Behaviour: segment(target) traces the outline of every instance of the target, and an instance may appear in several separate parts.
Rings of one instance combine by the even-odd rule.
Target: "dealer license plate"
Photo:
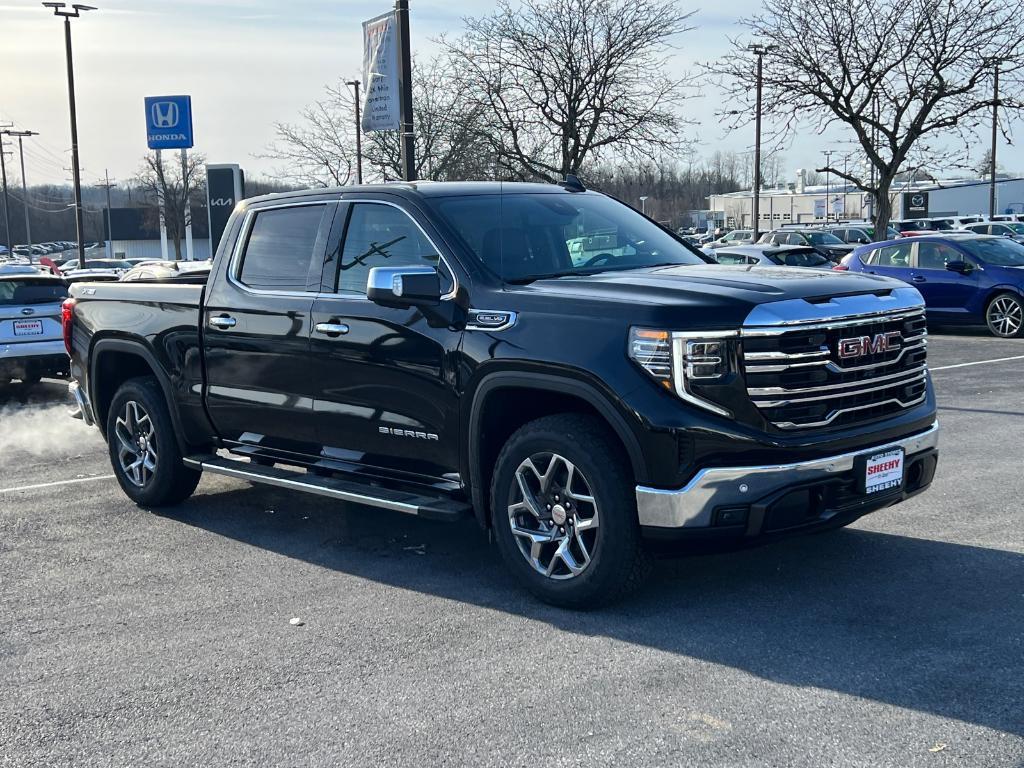
[[[903,448],[896,448],[880,453],[866,456],[864,463],[863,487],[866,494],[872,494],[900,487],[903,483],[904,475],[905,454]]]
[[[43,334],[43,325],[41,320],[14,320],[14,336],[24,336],[39,335]]]

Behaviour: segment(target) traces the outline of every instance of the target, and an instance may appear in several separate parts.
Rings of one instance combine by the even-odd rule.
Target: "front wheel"
[[[589,608],[618,599],[641,583],[647,571],[647,559],[641,545],[634,490],[626,458],[600,421],[588,416],[564,414],[541,418],[519,429],[508,441],[497,460],[491,491],[492,522],[499,548],[508,566],[527,589],[544,601],[564,607]]]
[[[1003,293],[994,297],[990,302],[986,310],[986,323],[991,333],[997,337],[1006,338],[1016,338],[1024,336],[1024,301],[1017,295],[1010,293]]]
[[[176,440],[173,423],[162,390],[153,378],[144,377],[128,380],[117,391],[111,403],[106,422],[106,434],[111,462],[116,479],[127,496],[138,504],[145,506],[160,506],[177,504],[190,496],[198,484],[202,473],[185,466]]]

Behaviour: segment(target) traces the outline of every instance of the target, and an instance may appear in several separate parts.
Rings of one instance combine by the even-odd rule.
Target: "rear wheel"
[[[184,466],[175,435],[173,424],[162,390],[153,378],[143,377],[129,380],[119,388],[113,399],[107,416],[106,433],[111,463],[116,477],[126,495],[138,504],[146,506],[176,505],[190,496],[198,484],[202,473]]]
[[[1003,338],[1016,338],[1024,336],[1024,301],[1021,297],[1011,293],[1002,293],[994,297],[990,302],[986,310],[986,322],[991,334]]]
[[[578,608],[594,607],[618,599],[641,583],[647,571],[647,559],[641,545],[634,491],[624,455],[599,421],[587,416],[565,414],[541,418],[521,428],[508,440],[497,461],[492,486],[493,527],[503,559],[524,586],[542,600],[556,605]]]

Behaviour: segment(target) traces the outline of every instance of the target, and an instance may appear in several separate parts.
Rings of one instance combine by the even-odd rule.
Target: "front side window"
[[[805,235],[812,245],[831,245],[842,244],[842,242],[839,238],[832,234],[827,232],[815,232]]]
[[[306,291],[307,279],[322,218],[328,207],[317,204],[263,210],[257,212],[248,237],[239,274],[239,281],[244,285],[261,290],[286,291]]]
[[[416,224],[404,211],[391,205],[372,203],[354,203],[350,212],[339,267],[336,290],[341,293],[365,295],[369,270],[374,267],[425,266],[440,267],[440,255]],[[452,281],[442,268],[442,292],[448,292]]]
[[[948,262],[955,261],[962,261],[963,257],[957,250],[945,244],[932,242],[922,242],[918,244],[917,264],[920,269],[944,270]]]
[[[1024,246],[1011,239],[1003,238],[973,239],[964,241],[962,247],[985,264],[1007,267],[1019,267],[1024,266]]]

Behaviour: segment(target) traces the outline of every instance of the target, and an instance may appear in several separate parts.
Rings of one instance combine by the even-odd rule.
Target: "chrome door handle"
[[[237,322],[235,318],[225,315],[220,316],[210,317],[208,322],[210,326],[222,329],[233,328]]]
[[[350,330],[348,325],[340,323],[317,323],[314,330],[318,333],[330,336],[337,336],[347,334]]]

